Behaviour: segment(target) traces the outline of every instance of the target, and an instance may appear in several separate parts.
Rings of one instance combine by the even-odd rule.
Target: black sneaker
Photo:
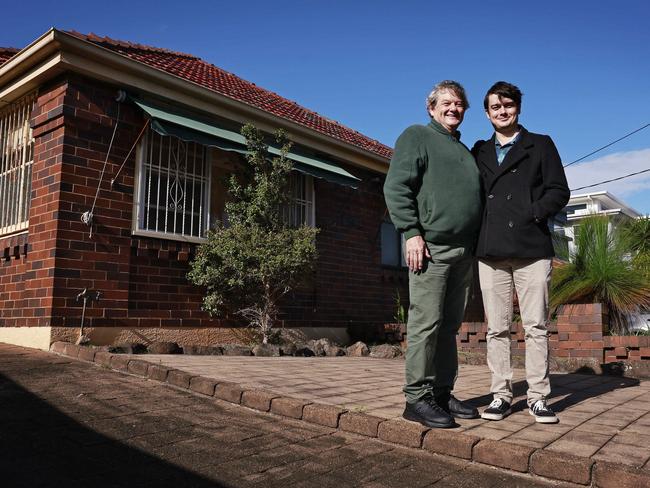
[[[428,427],[437,428],[449,428],[455,426],[454,418],[436,403],[435,398],[430,394],[425,396],[413,403],[407,402],[402,417],[408,420],[418,422]]]
[[[448,391],[443,393],[436,393],[435,398],[438,405],[455,418],[470,419],[478,418],[479,416],[478,410],[474,407],[466,403],[459,400]]]
[[[530,406],[529,411],[530,415],[535,417],[536,422],[541,423],[558,423],[559,420],[553,411],[546,405],[546,400],[540,399]]]
[[[511,413],[510,403],[500,398],[495,398],[490,404],[483,412],[481,415],[482,419],[498,421],[503,419],[503,418]]]

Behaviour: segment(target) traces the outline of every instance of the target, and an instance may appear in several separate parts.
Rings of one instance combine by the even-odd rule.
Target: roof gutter
[[[66,71],[70,71],[109,83],[162,97],[199,111],[215,114],[243,124],[252,120],[261,129],[269,132],[281,128],[289,132],[293,141],[357,166],[383,173],[388,171],[389,159],[313,130],[281,117],[275,116],[255,107],[222,95],[202,86],[121,55],[110,50],[53,28],[21,51],[0,68],[0,99],[8,103],[36,87],[44,81]]]

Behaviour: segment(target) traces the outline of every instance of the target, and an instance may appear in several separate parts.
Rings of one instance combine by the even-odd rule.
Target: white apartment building
[[[613,195],[606,191],[596,192],[572,195],[567,206],[565,208],[567,220],[564,226],[564,233],[566,237],[570,238],[569,245],[569,252],[575,251],[575,235],[579,228],[581,220],[590,215],[605,215],[610,217],[610,226],[615,225],[619,222],[629,219],[641,218],[643,215]]]

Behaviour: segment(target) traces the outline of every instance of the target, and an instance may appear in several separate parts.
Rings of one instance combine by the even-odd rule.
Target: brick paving
[[[116,359],[86,352],[82,355],[86,360],[100,359],[104,366],[34,350],[0,344],[0,484],[5,488],[70,487],[194,487],[354,487],[377,488],[400,487],[546,487],[567,485],[549,482],[535,476],[497,470],[465,460],[402,447],[329,427],[255,411],[204,395],[216,390],[209,380],[190,379],[189,385],[202,390],[201,394],[144,378],[112,371],[106,367],[141,372],[144,361]],[[291,414],[303,404],[284,400],[277,407]],[[266,403],[268,396],[251,396],[250,401]],[[175,374],[174,381],[186,385],[183,375]],[[67,346],[65,353],[74,354],[75,348]],[[276,399],[270,398],[272,411]],[[249,390],[240,391],[240,398]]]
[[[559,415],[561,423],[553,425],[537,425],[528,412],[525,399],[526,384],[523,370],[515,370],[513,380],[516,396],[513,402],[513,415],[500,422],[459,419],[455,432],[463,432],[486,439],[501,440],[528,447],[543,448],[556,452],[591,457],[650,469],[650,382],[618,377],[555,373],[551,377],[553,392],[549,403]],[[402,391],[404,361],[388,360],[371,358],[327,357],[305,358],[283,357],[276,358],[252,357],[165,355],[146,355],[138,358],[196,375],[238,384],[244,389],[261,389],[280,395],[333,406],[386,419],[400,419],[404,406]],[[489,393],[490,375],[486,366],[461,365],[455,392],[459,398],[469,400],[480,409],[492,401]]]
[[[513,380],[515,392],[512,415],[502,422],[458,419],[459,426],[451,431],[485,440],[504,441],[513,446],[513,452],[531,453],[536,449],[544,451],[546,457],[536,456],[537,473],[554,474],[542,466],[544,460],[555,459],[558,463],[576,457],[583,471],[589,471],[595,461],[636,469],[645,483],[650,487],[650,382],[618,377],[560,373],[551,373],[552,392],[549,402],[560,418],[560,423],[553,425],[537,425],[527,411],[525,396],[526,385],[524,370],[515,370]],[[346,430],[397,442],[381,432],[381,421],[387,419],[400,423],[396,429],[403,434],[412,423],[400,419],[405,402],[401,392],[404,362],[400,360],[343,357],[305,358],[282,357],[276,358],[251,357],[163,355],[136,356],[159,365],[235,385],[244,390],[264,390],[268,396],[290,397],[310,403],[333,406],[348,412],[348,418],[341,417],[341,423]],[[489,394],[490,375],[486,366],[461,365],[455,392],[459,398],[469,400],[481,410],[492,400]],[[574,474],[561,479],[577,481],[582,475]],[[536,472],[531,463],[529,471]],[[487,460],[487,464],[501,465]]]

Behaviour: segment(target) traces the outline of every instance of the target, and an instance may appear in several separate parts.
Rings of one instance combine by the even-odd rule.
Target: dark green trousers
[[[405,370],[406,382],[403,390],[408,402],[414,402],[437,389],[452,389],[457,376],[458,364],[456,336],[464,315],[471,283],[473,258],[469,248],[427,243],[431,256],[420,272],[409,272],[410,303],[407,330],[407,346]]]

